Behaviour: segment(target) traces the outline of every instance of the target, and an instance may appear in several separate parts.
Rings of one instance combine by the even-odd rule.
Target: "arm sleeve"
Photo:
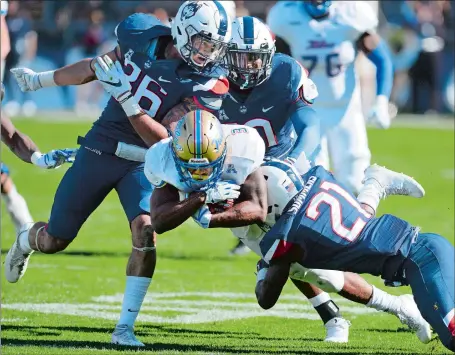
[[[297,135],[297,139],[288,157],[297,160],[302,153],[304,153],[308,160],[312,161],[313,155],[320,143],[320,122],[314,109],[307,105],[303,105],[291,114],[290,118],[292,122]]]

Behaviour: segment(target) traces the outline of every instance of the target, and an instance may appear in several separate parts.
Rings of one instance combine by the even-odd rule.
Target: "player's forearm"
[[[33,153],[39,151],[39,150],[35,143],[26,135],[16,130],[13,134],[9,135],[4,135],[2,131],[2,140],[9,148],[15,155],[25,162],[31,163],[31,158]]]
[[[255,292],[258,303],[263,309],[269,309],[273,307],[278,300],[284,286],[288,278],[290,266],[290,263],[281,263],[279,264],[273,265],[266,269],[261,269],[258,273],[258,279],[256,285]]]
[[[210,221],[209,228],[233,228],[246,226],[256,224],[264,223],[266,218],[267,212],[259,205],[255,203],[249,201],[245,201],[234,205],[233,207],[223,212],[216,214],[212,214]]]
[[[371,60],[376,67],[376,82],[377,86],[376,91],[377,96],[384,96],[388,99],[391,94],[393,83],[394,72],[392,58],[389,48],[385,42],[379,35],[366,33],[359,39],[359,46],[366,54],[369,60]]]
[[[150,147],[156,143],[168,137],[168,132],[166,128],[162,124],[155,121],[152,117],[145,113],[141,113],[134,116],[127,117],[137,133],[147,145],[147,147]]]
[[[204,205],[206,196],[204,192],[199,192],[191,194],[186,200],[174,203],[173,202],[167,203],[158,208],[151,208],[151,222],[154,229],[158,234],[162,234],[168,231],[176,228],[182,224],[195,213],[198,209]]]
[[[298,137],[288,157],[297,160],[303,152],[309,161],[313,161],[313,156],[318,148],[320,140],[320,121],[315,111],[310,106],[301,108],[292,114],[291,119]]]
[[[92,59],[88,58],[75,63],[66,66],[56,70],[53,73],[53,78],[55,85],[59,86],[80,85],[90,82],[96,79],[96,77],[91,65]]]

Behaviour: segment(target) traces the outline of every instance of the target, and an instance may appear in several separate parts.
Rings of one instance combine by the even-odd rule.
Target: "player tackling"
[[[236,125],[221,125],[213,115],[205,111],[196,110],[188,113],[179,121],[171,132],[171,136],[150,148],[146,155],[145,174],[155,187],[151,202],[151,218],[153,227],[159,234],[175,228],[191,217],[203,228],[232,228],[235,235],[241,238],[253,250],[260,255],[259,244],[267,229],[272,226],[287,201],[272,199],[274,190],[297,192],[299,187],[295,184],[282,185],[282,181],[277,185],[271,182],[277,182],[274,176],[268,176],[262,166],[265,148],[262,140],[256,130],[246,126]],[[325,270],[305,270],[297,265],[290,274],[293,279],[307,281],[311,279],[321,287],[339,292],[342,296],[380,310],[386,311],[399,317],[402,322],[414,329],[421,340],[427,343],[430,339],[430,330],[428,325],[421,317],[414,302],[407,296],[393,297],[369,285],[357,275],[347,274],[340,286],[336,280],[328,279]],[[367,175],[364,199],[370,206],[370,211],[374,213],[380,197],[389,194],[405,194],[420,197],[424,194],[418,183],[408,177],[375,167]],[[277,161],[295,173],[298,177],[298,172],[289,164]],[[232,207],[232,200],[236,201]]]

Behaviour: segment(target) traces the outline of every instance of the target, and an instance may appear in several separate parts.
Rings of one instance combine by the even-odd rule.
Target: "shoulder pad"
[[[361,1],[343,1],[338,3],[335,9],[334,14],[334,20],[340,24],[348,26],[355,30],[360,35],[365,32],[374,30],[378,25],[378,18],[373,9],[372,6],[365,2]]]
[[[289,25],[289,20],[295,17],[298,10],[300,13],[300,6],[299,2],[291,1],[278,1],[270,10],[268,14],[266,22],[269,27],[271,32],[276,36],[286,39],[288,30],[287,28]]]
[[[125,48],[131,49],[136,52],[142,52],[149,44],[153,39],[166,36],[171,36],[171,29],[159,21],[155,16],[142,13],[136,13],[129,16],[117,25],[115,32],[119,45]]]

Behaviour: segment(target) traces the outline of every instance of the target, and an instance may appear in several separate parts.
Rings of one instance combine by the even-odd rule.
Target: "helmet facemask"
[[[248,89],[259,85],[269,78],[272,68],[272,59],[275,52],[275,48],[268,48],[269,46],[265,43],[263,44],[263,48],[254,50],[250,49],[237,49],[237,45],[235,43],[230,45],[230,46],[225,57],[225,61],[229,74],[229,79],[242,89]]]

